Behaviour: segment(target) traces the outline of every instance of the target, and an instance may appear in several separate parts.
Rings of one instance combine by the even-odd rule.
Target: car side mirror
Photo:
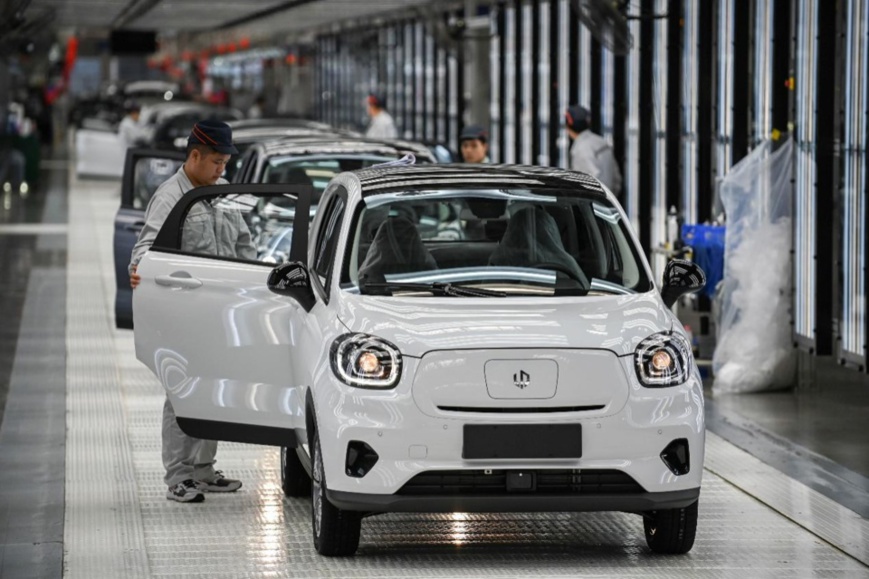
[[[267,284],[270,291],[280,295],[288,296],[294,299],[309,313],[316,301],[312,288],[308,269],[303,262],[285,262],[272,269],[268,277]]]
[[[661,295],[664,303],[669,308],[684,294],[698,291],[706,286],[706,277],[704,272],[696,263],[685,260],[675,259],[668,262],[665,268],[663,276],[663,284],[661,290]]]

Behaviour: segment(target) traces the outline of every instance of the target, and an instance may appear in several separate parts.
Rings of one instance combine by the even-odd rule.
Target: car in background
[[[337,129],[325,123],[307,119],[295,117],[260,117],[256,118],[247,118],[229,123],[234,129],[242,129],[263,127],[309,129],[313,131],[318,131],[342,134],[346,136],[362,137],[360,133],[343,129]]]
[[[296,182],[288,179],[294,175],[311,182],[314,187],[316,205],[318,196],[333,177],[341,172],[359,169],[375,164],[399,159],[411,153],[420,164],[437,162],[435,158],[425,146],[414,142],[399,140],[379,140],[331,135],[311,135],[270,140],[251,145],[239,161],[239,167],[233,181],[237,183],[277,183]]]
[[[599,181],[582,173],[530,166],[431,165],[374,167],[342,173],[332,179],[309,226],[310,191],[286,184],[237,184],[199,188],[180,198],[139,267],[142,280],[134,295],[136,356],[160,379],[182,430],[193,437],[282,446],[282,488],[289,497],[311,497],[313,547],[322,555],[351,555],[357,550],[364,517],[387,512],[540,512],[621,511],[640,515],[647,545],[655,553],[687,553],[694,544],[703,471],[705,432],[703,386],[686,332],[670,308],[682,294],[703,288],[705,277],[695,263],[671,260],[659,287],[624,210]],[[276,206],[294,221],[289,259],[277,267],[259,251],[244,259],[184,248],[181,237],[196,203],[205,203],[251,225]]]
[[[415,144],[399,141],[388,143],[323,134],[278,139],[252,144],[240,159],[233,183],[299,184],[311,187],[310,211],[312,216],[317,209],[320,197],[327,184],[338,173],[396,161],[409,153],[421,154],[420,163],[432,163],[434,158],[424,149]],[[273,205],[270,209],[277,218],[258,219],[252,232],[257,247],[264,261],[280,263],[289,256],[294,210],[281,208]]]
[[[225,121],[244,119],[244,114],[239,110],[234,108],[217,106],[204,103],[188,102],[165,102],[143,107],[141,113],[140,123],[150,127],[151,134],[150,147],[158,149],[169,149],[182,150],[186,149],[188,137],[195,123],[206,119]]]
[[[329,180],[338,172],[396,160],[410,151],[422,152],[424,162],[433,160],[424,149],[419,151],[417,145],[399,146],[354,141],[344,136],[320,131],[287,127],[247,127],[234,131],[234,142],[239,149],[248,149],[244,155],[239,155],[239,167],[244,166],[243,176],[250,181],[241,181],[240,175],[234,175],[234,181],[256,183],[295,183],[312,187],[312,211],[316,210],[316,202]],[[120,206],[115,219],[113,242],[116,284],[115,309],[115,327],[129,329],[133,327],[132,291],[129,285],[128,267],[132,249],[144,224],[144,215],[148,202],[159,185],[177,171],[184,161],[185,153],[180,150],[148,148],[129,149],[125,156]],[[286,259],[292,235],[293,211],[288,212],[275,200],[252,225],[254,241],[272,263],[278,263]],[[281,139],[258,142],[276,134],[282,135]],[[227,166],[227,175],[236,165],[232,159]]]
[[[164,102],[189,100],[186,96],[182,94],[181,87],[177,82],[153,80],[144,80],[140,81],[133,81],[126,83],[123,87],[124,99],[134,100],[143,106],[160,102]]]
[[[116,293],[114,306],[116,328],[133,329],[132,292],[128,270],[133,247],[144,224],[144,214],[150,200],[157,188],[180,168],[186,157],[184,152],[168,150],[159,150],[143,148],[134,148],[126,150],[123,177],[121,183],[120,205],[114,221],[113,250],[116,284]]]
[[[101,117],[89,117],[81,120],[80,125],[75,131],[75,149],[74,153],[76,174],[80,177],[118,178],[123,175],[125,148],[118,133],[117,123]]]
[[[187,139],[194,123],[204,119],[214,119],[225,120],[242,118],[243,114],[236,109],[221,107],[200,103],[173,100],[169,102],[162,101],[143,106],[141,111],[140,124],[147,128],[148,142],[143,144],[149,148],[182,150],[186,149]],[[125,164],[126,147],[118,135],[116,122],[101,118],[84,118],[76,132],[75,141],[76,172],[79,176],[122,177]]]
[[[441,142],[429,141],[422,141],[436,159],[437,163],[461,163],[463,160],[460,154]]]
[[[228,181],[233,181],[237,172],[241,165],[244,154],[250,146],[256,143],[279,139],[289,140],[300,139],[308,139],[337,140],[346,138],[353,135],[343,131],[331,129],[328,125],[306,121],[299,121],[295,119],[246,119],[227,122],[233,132],[233,143],[239,152],[231,158],[226,167],[226,172],[224,176]]]

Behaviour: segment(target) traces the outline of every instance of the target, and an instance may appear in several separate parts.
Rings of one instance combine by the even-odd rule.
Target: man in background
[[[459,139],[462,158],[464,163],[489,163],[488,152],[488,133],[481,125],[468,125],[462,129]]]
[[[570,168],[575,171],[580,171],[588,174],[600,180],[616,197],[621,197],[622,177],[611,147],[607,141],[590,130],[590,113],[586,108],[576,105],[567,108],[565,112],[565,122],[568,133],[573,142],[570,151]]]
[[[387,139],[396,139],[398,135],[393,118],[386,110],[386,103],[381,94],[370,93],[367,100],[368,113],[371,119],[370,123],[366,131],[365,136],[370,138]]]
[[[150,133],[147,128],[139,124],[141,108],[139,104],[134,101],[127,101],[124,105],[126,114],[119,124],[118,131],[121,141],[126,148],[141,146],[145,145],[149,141]]]

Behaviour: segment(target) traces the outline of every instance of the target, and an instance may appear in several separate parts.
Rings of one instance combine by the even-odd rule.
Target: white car
[[[163,383],[182,428],[194,437],[282,445],[282,486],[289,497],[313,493],[313,544],[322,555],[350,555],[358,548],[362,517],[382,512],[621,511],[642,514],[648,546],[657,553],[686,553],[694,543],[704,455],[704,404],[701,380],[684,331],[669,307],[684,293],[702,288],[704,273],[691,262],[671,261],[658,289],[634,234],[614,196],[585,174],[538,167],[471,165],[373,167],[340,174],[329,183],[307,233],[310,191],[287,185],[227,185],[195,189],[178,203],[139,268],[143,282],[134,294],[136,352]],[[290,261],[279,265],[185,250],[186,215],[202,201],[218,211],[237,211],[252,225],[266,207],[295,205]]]

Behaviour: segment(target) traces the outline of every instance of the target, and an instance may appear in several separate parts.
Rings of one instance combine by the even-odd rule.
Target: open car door
[[[296,300],[270,292],[266,281],[274,266],[288,260],[306,261],[311,187],[302,185],[231,184],[195,188],[180,199],[166,220],[153,245],[137,267],[142,281],[133,293],[136,357],[148,366],[163,384],[182,430],[193,437],[295,447],[294,427],[302,427],[303,407],[291,366],[292,331],[291,316],[303,311]]]
[[[128,271],[132,249],[144,224],[144,214],[148,203],[159,185],[174,174],[185,161],[185,153],[175,151],[157,150],[136,148],[127,150],[121,192],[121,203],[115,219],[114,230],[114,259],[116,282],[115,317],[116,328],[133,328],[132,305],[132,293]]]

